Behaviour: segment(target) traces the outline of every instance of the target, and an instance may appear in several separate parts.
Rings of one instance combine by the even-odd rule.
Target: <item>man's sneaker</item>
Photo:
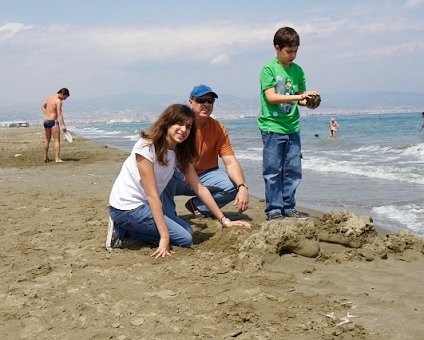
[[[272,220],[281,220],[285,218],[285,216],[284,216],[280,213],[275,213],[275,214],[267,216],[267,220],[271,221]]]
[[[190,198],[185,204],[185,208],[191,213],[194,218],[206,218],[207,216],[200,212],[197,208],[194,203],[194,198]]]
[[[304,220],[308,219],[309,216],[310,215],[304,212],[300,212],[296,210],[291,210],[293,211],[285,212],[284,215],[286,217],[291,217],[295,218],[299,220]]]
[[[191,198],[185,203],[185,207],[193,216],[194,217],[195,217],[197,209],[195,205],[194,206],[193,198]]]
[[[105,245],[107,250],[110,251],[115,248],[119,248],[122,244],[122,241],[119,239],[118,234],[113,221],[109,215],[109,221],[108,225],[107,236]]]

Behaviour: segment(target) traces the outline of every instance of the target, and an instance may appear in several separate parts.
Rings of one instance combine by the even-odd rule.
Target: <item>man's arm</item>
[[[195,193],[207,207],[210,211],[220,222],[224,227],[228,227],[239,226],[243,227],[250,228],[250,224],[247,222],[236,220],[238,221],[232,221],[226,218],[216,203],[208,188],[203,185],[199,179],[197,173],[196,173],[192,164],[191,163],[185,171],[184,175],[188,184],[193,190]]]
[[[45,116],[47,115],[47,101],[44,101],[44,102],[41,107],[41,109]]]
[[[238,186],[238,192],[235,199],[234,205],[238,207],[238,214],[244,211],[248,208],[249,198],[248,188],[244,185],[239,185],[245,183],[244,173],[238,161],[234,155],[229,155],[227,156],[222,156],[222,159],[227,171],[229,177],[232,181],[234,183]]]
[[[65,133],[67,131],[64,120],[62,112],[62,100],[58,99],[57,98],[56,107],[57,113],[57,117],[60,123],[61,123],[62,129]]]

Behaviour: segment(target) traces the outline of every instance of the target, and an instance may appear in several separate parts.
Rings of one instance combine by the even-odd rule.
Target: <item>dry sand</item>
[[[0,129],[0,210],[1,278],[0,333],[2,339],[232,339],[422,339],[424,332],[424,255],[424,240],[403,232],[391,235],[377,234],[369,218],[355,216],[348,212],[327,214],[303,223],[289,219],[279,222],[264,222],[262,201],[253,198],[245,215],[237,216],[228,208],[226,216],[247,218],[253,225],[252,230],[222,229],[214,220],[193,220],[195,244],[192,249],[175,248],[174,256],[164,259],[155,259],[149,256],[154,249],[136,242],[129,242],[126,247],[109,253],[104,249],[107,221],[107,199],[114,180],[127,154],[75,136],[72,144],[62,141],[62,164],[42,163],[43,131],[41,127]],[[178,212],[185,218],[190,218],[184,208],[184,198],[178,198]]]

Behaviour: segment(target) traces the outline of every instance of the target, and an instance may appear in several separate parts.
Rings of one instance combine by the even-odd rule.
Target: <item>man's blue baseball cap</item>
[[[216,98],[218,98],[218,96],[209,86],[203,85],[196,85],[192,90],[189,98],[191,99],[194,97],[199,97],[204,95],[210,93]]]

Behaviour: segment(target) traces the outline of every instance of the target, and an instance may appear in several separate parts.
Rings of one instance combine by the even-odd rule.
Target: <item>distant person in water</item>
[[[424,128],[424,112],[422,112],[422,116],[423,120],[422,126],[420,130],[421,132]]]
[[[49,146],[52,135],[53,135],[55,148],[55,162],[64,162],[60,157],[60,133],[59,122],[61,126],[64,133],[67,131],[62,112],[62,101],[67,99],[70,95],[68,88],[62,88],[54,95],[49,96],[42,105],[41,109],[44,114],[44,120],[43,124],[45,133],[44,150],[44,161],[46,162],[50,161],[48,156]]]
[[[330,137],[332,138],[336,138],[337,133],[339,126],[337,122],[334,118],[331,118],[330,121],[329,125],[330,129]]]

